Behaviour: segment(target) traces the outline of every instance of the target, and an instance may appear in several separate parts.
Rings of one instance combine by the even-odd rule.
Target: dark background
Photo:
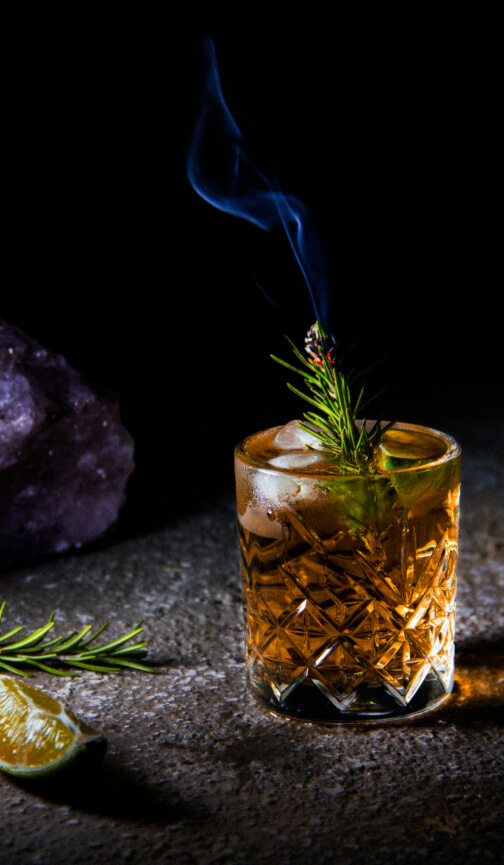
[[[299,278],[281,238],[265,240],[260,231],[211,207],[193,192],[186,177],[185,162],[198,103],[201,37],[213,36],[221,69],[231,91],[276,151],[281,187],[305,201],[326,251],[331,288],[331,327],[342,346],[354,346],[348,363],[363,367],[377,357],[387,361],[369,376],[369,393],[389,383],[378,405],[383,416],[449,428],[452,417],[459,436],[463,414],[491,413],[501,403],[498,294],[495,169],[496,143],[495,57],[484,22],[441,20],[436,12],[384,19],[383,13],[316,11],[294,16],[284,3],[266,12],[254,5],[232,19],[219,12],[202,12],[195,4],[165,4],[164,11],[74,12],[57,17],[14,15],[4,29],[7,75],[4,88],[5,256],[0,315],[63,354],[85,375],[119,397],[124,422],[137,441],[137,472],[129,494],[145,521],[165,512],[160,501],[203,500],[232,484],[232,447],[244,434],[300,416],[301,404],[285,388],[286,375],[269,358],[270,351],[289,357],[284,331],[300,344],[314,316],[302,308]],[[292,283],[294,304],[273,309],[251,277],[258,266],[272,295],[282,283],[282,298]]]

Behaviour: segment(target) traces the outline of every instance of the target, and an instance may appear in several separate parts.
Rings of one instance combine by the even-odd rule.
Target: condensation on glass
[[[243,587],[247,676],[252,693],[275,713],[299,719],[327,722],[360,722],[393,719],[420,714],[439,705],[452,691],[454,666],[454,631],[460,466],[460,447],[450,436],[424,427],[400,423],[386,433],[370,473],[364,475],[343,473],[326,460],[316,439],[293,422],[249,437],[235,448],[237,504]]]

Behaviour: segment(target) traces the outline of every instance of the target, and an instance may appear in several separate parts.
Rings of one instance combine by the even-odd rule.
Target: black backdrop
[[[270,286],[299,278],[281,241],[265,243],[259,231],[212,208],[191,190],[184,167],[197,102],[200,39],[208,33],[214,38],[221,69],[232,90],[277,153],[281,187],[306,202],[327,254],[331,287],[332,329],[342,344],[354,347],[349,358],[359,367],[380,356],[388,360],[368,378],[370,392],[386,380],[390,386],[380,402],[384,416],[441,425],[472,401],[471,413],[491,409],[499,394],[497,231],[493,218],[496,122],[493,54],[482,23],[442,21],[431,12],[384,20],[382,14],[309,11],[295,17],[286,3],[264,12],[254,4],[231,19],[216,11],[202,13],[196,4],[165,4],[164,11],[74,12],[58,17],[14,15],[4,31],[8,70],[4,108],[5,253],[0,315],[62,353],[91,379],[119,396],[124,420],[136,438],[138,468],[131,494],[147,520],[164,512],[159,499],[187,500],[186,485],[199,501],[232,482],[231,453],[234,442],[247,433],[299,415],[301,407],[285,388],[285,373],[268,358],[271,351],[289,356],[281,335],[286,331],[299,343],[311,321],[269,305],[250,275],[258,261],[265,266]]]

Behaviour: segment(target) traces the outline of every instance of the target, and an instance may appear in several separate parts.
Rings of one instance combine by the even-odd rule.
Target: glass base
[[[301,683],[287,696],[280,702],[265,688],[260,690],[249,683],[249,690],[256,699],[271,712],[276,715],[301,721],[328,724],[380,724],[392,721],[406,720],[432,711],[449,698],[452,688],[446,689],[437,677],[429,681],[425,680],[409,703],[404,706],[399,706],[396,700],[382,687],[371,687],[364,685],[358,690],[349,706],[341,708],[335,705],[313,682]]]

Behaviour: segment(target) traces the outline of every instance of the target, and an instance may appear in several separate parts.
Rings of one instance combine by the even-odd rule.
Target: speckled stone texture
[[[73,865],[77,863],[173,863],[177,865],[305,865],[309,863],[409,863],[477,864],[501,862],[504,842],[504,762],[502,729],[504,694],[503,608],[504,570],[502,542],[504,456],[496,433],[467,425],[459,436],[465,449],[459,575],[456,688],[445,707],[412,723],[371,727],[322,727],[276,718],[255,703],[246,691],[235,519],[231,496],[151,534],[114,542],[101,549],[56,559],[8,573],[0,581],[1,596],[8,601],[5,624],[41,625],[52,609],[59,629],[109,619],[113,635],[143,619],[156,674],[83,675],[73,680],[37,675],[36,682],[109,737],[109,749],[103,765],[90,782],[47,789],[29,789],[6,777],[0,778],[0,865]]]

